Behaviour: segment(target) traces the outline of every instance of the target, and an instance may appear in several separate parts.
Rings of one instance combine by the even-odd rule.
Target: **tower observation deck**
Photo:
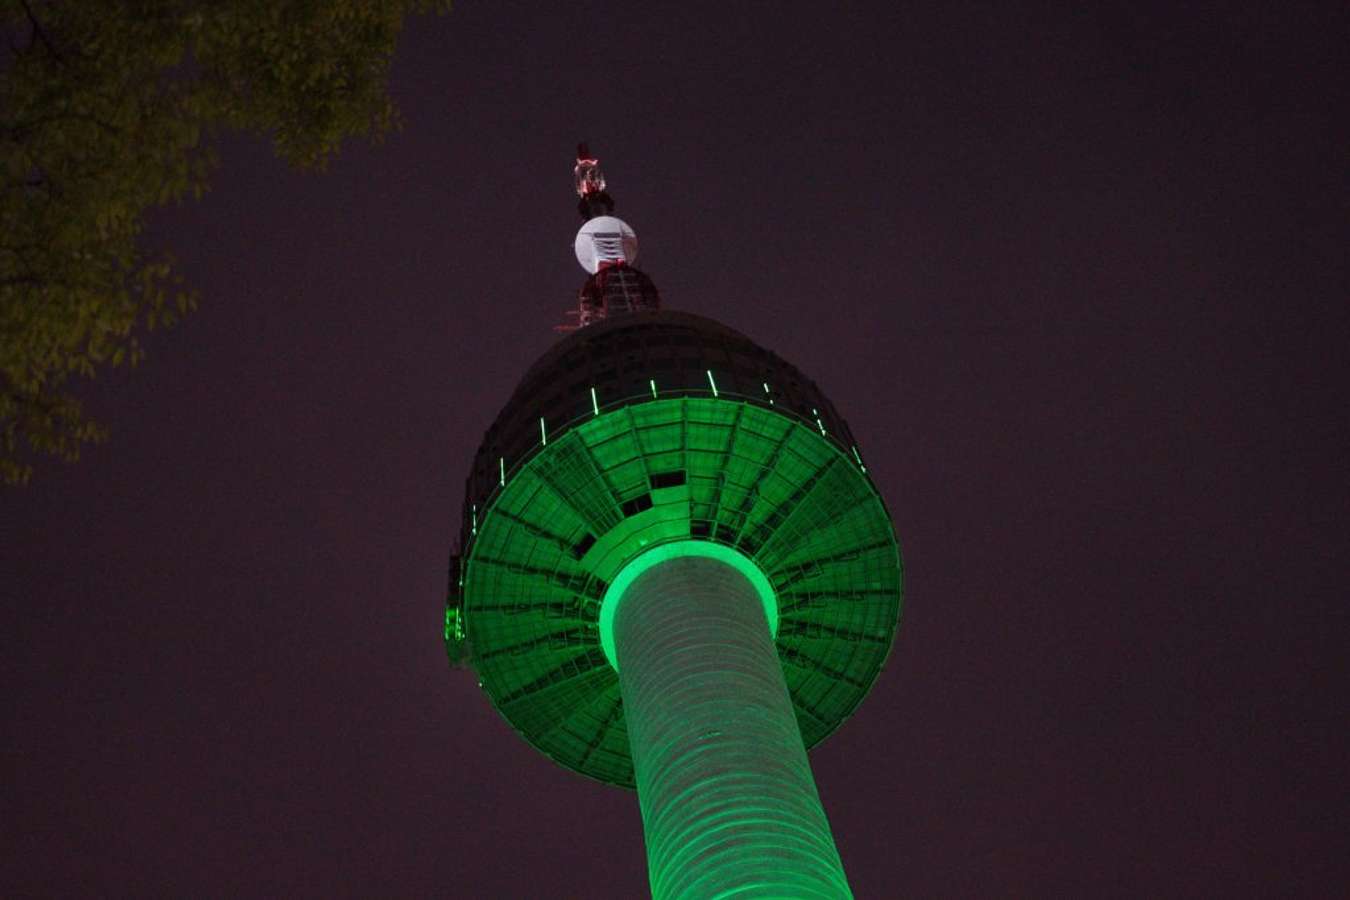
[[[593,779],[639,791],[653,897],[843,897],[850,892],[805,755],[856,709],[882,669],[898,626],[902,567],[890,518],[847,424],[815,383],[777,355],[712,319],[663,309],[651,279],[633,267],[637,239],[613,211],[602,174],[582,145],[576,172],[583,224],[577,256],[589,273],[569,333],[531,367],[482,440],[467,481],[459,554],[452,556],[444,638],[453,663],[472,665],[492,703],[523,738],[556,762]]]

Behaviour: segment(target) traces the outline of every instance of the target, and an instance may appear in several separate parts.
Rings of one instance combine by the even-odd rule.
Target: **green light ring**
[[[726,545],[704,540],[689,539],[672,541],[650,547],[626,563],[611,582],[602,597],[598,621],[601,645],[607,659],[615,671],[619,670],[614,634],[614,622],[618,607],[627,590],[638,577],[660,563],[679,558],[696,557],[710,558],[730,565],[749,580],[762,602],[772,638],[776,638],[778,629],[778,608],[777,599],[769,579],[754,561],[737,550]]]

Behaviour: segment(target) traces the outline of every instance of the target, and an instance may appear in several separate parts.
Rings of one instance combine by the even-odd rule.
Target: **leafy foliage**
[[[31,477],[33,456],[48,454],[74,461],[83,444],[104,438],[104,429],[84,418],[79,401],[65,389],[72,374],[93,377],[100,367],[137,362],[144,354],[137,333],[173,323],[196,305],[195,293],[184,288],[167,256],[146,254],[139,242],[145,212],[158,205],[200,195],[206,188],[213,158],[206,136],[221,127],[270,132],[278,155],[297,167],[320,170],[349,135],[381,136],[397,123],[385,86],[388,66],[405,13],[449,8],[444,0],[4,0],[0,21],[10,52],[0,76],[0,482],[23,483]]]

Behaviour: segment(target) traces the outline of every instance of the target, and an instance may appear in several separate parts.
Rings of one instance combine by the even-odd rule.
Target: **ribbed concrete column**
[[[761,601],[747,578],[727,563],[701,556],[665,560],[638,576],[624,593],[614,614],[614,644],[644,828],[654,900],[725,897],[748,898],[851,897],[841,863],[813,780]]]

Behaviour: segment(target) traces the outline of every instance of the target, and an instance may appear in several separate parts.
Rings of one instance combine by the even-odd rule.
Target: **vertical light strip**
[[[597,394],[595,387],[590,387],[590,393],[594,414],[598,415],[599,411]]]
[[[656,385],[654,379],[650,379],[649,382],[652,398],[655,399],[657,398],[657,390]]]
[[[505,476],[504,457],[499,457],[499,485],[504,487],[505,483]]]
[[[827,433],[819,414],[815,408],[812,408],[812,412],[821,434],[825,436]]]
[[[477,530],[477,509],[476,504],[473,504],[471,508],[471,534],[476,536]]]
[[[719,395],[718,389],[711,370],[706,370],[709,383],[714,397],[718,397]]]
[[[451,640],[458,641],[462,641],[464,637],[464,633],[463,617],[459,614],[459,610],[451,607],[447,606],[445,621],[444,639],[448,644]]]
[[[859,452],[855,446],[851,446],[851,449],[857,463],[861,471],[865,473],[867,471],[866,467],[861,459]]]
[[[763,388],[767,398],[770,405],[775,405],[775,403],[771,392],[770,387],[765,381],[763,384]]]
[[[541,416],[539,420],[539,423],[541,435],[541,446],[547,446],[547,437],[545,419]]]

